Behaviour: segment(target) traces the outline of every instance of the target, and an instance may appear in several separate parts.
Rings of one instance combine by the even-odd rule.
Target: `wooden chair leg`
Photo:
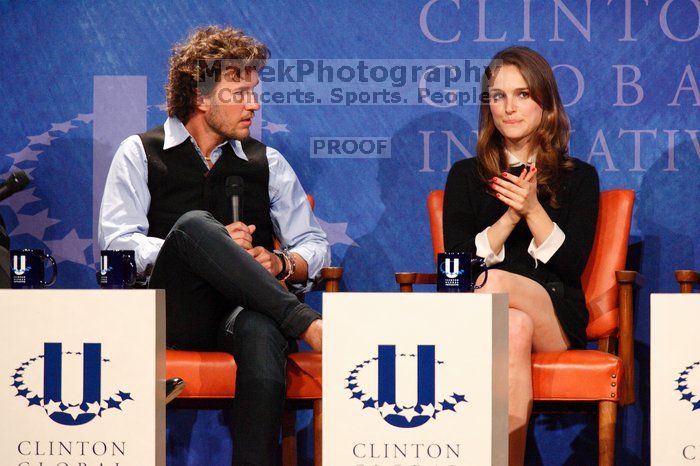
[[[284,409],[282,416],[282,462],[283,466],[297,466],[297,449],[296,426],[296,411],[289,409]]]
[[[322,400],[320,399],[313,402],[313,414],[314,436],[314,466],[322,466]]]
[[[617,409],[617,402],[609,401],[599,401],[598,423],[599,425],[598,431],[599,441],[599,466],[614,466],[615,440]]]

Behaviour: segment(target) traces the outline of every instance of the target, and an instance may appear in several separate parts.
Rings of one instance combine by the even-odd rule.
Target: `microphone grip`
[[[240,221],[240,201],[239,196],[235,194],[231,196],[232,212],[232,214],[233,222],[237,222]]]

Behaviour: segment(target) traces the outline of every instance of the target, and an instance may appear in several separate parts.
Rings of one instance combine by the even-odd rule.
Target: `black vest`
[[[148,186],[151,196],[151,204],[147,215],[149,222],[149,236],[165,238],[179,217],[192,210],[202,210],[210,212],[218,221],[225,225],[232,223],[232,211],[230,198],[225,195],[225,181],[228,176],[241,176],[245,182],[241,199],[240,221],[257,226],[253,238],[254,245],[272,249],[273,228],[270,216],[269,181],[269,167],[266,155],[266,146],[259,141],[249,138],[241,143],[248,160],[243,160],[236,156],[230,144],[222,146],[222,155],[209,171],[189,138],[177,146],[164,150],[164,127],[160,126],[140,135],[146,153],[148,169]]]

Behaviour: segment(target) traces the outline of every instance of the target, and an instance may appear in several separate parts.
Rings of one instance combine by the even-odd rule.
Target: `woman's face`
[[[495,126],[505,139],[507,146],[523,147],[528,144],[531,136],[541,123],[543,108],[531,98],[529,88],[524,78],[516,66],[512,65],[504,65],[497,73],[489,87],[489,104]]]

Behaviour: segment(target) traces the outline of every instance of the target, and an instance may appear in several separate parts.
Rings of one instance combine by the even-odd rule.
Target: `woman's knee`
[[[531,317],[525,312],[515,309],[509,309],[509,352],[516,354],[529,354],[531,351],[533,339],[534,327],[534,323]]]
[[[474,291],[478,293],[497,293],[508,292],[510,280],[509,279],[509,273],[498,269],[488,270],[488,276],[485,271],[481,273],[475,282],[477,285],[483,282],[486,275],[486,279],[484,286]]]

